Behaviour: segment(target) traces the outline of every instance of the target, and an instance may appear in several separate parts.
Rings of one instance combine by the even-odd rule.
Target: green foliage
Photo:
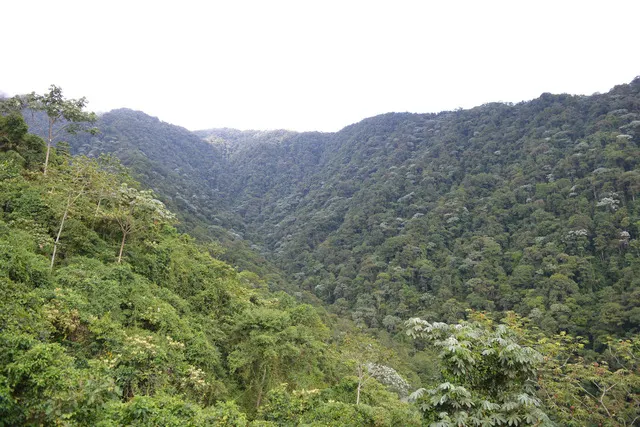
[[[5,364],[0,375],[3,380],[4,389],[0,407],[1,418],[9,425],[24,424],[53,424],[65,419],[80,424],[90,424],[98,418],[103,404],[118,397],[118,389],[113,380],[105,374],[106,368],[100,361],[90,361],[85,369],[74,368],[74,360],[66,354],[65,349],[57,343],[38,343],[25,336],[4,334],[0,339],[2,343],[2,357]]]
[[[0,425],[208,425],[249,426],[249,417],[261,416],[256,425],[281,417],[275,397],[266,411],[260,405],[273,387],[286,380],[295,396],[305,389],[324,390],[336,382],[334,372],[348,369],[346,362],[333,358],[336,350],[328,344],[329,332],[317,308],[286,295],[269,292],[265,279],[252,272],[242,272],[211,256],[217,249],[212,245],[201,245],[171,227],[174,217],[149,190],[142,190],[112,158],[60,155],[49,165],[47,177],[31,171],[27,162],[6,161],[10,175],[0,182]],[[404,412],[415,414],[393,394],[371,388],[365,398],[385,420],[402,419]],[[113,257],[120,247],[120,257]]]
[[[154,397],[146,396],[138,396],[125,403],[113,403],[107,407],[107,412],[97,426],[117,426],[121,425],[142,426],[182,426],[186,425],[193,426],[235,426],[242,427],[247,425],[246,417],[233,402],[220,403],[205,409],[200,408],[175,397],[163,396]]]
[[[48,93],[41,95],[32,93],[26,97],[26,106],[33,111],[41,111],[45,113],[48,119],[48,123],[47,132],[45,136],[47,140],[47,147],[44,165],[44,175],[47,175],[50,153],[55,140],[59,135],[63,131],[73,134],[83,129],[83,123],[92,123],[96,121],[96,114],[83,111],[87,103],[86,98],[74,99],[68,99],[64,98],[61,88],[51,84]],[[91,134],[97,130],[90,129]]]
[[[149,190],[139,190],[129,187],[126,183],[122,183],[111,199],[107,199],[108,209],[102,214],[105,219],[115,222],[119,227],[122,235],[122,239],[120,249],[118,256],[118,264],[122,261],[123,253],[127,237],[143,230],[150,230],[160,228],[164,225],[170,225],[175,218],[174,214],[167,210],[163,203],[153,197],[153,192]]]
[[[379,383],[370,390],[367,404],[354,405],[352,395],[357,382],[349,379],[338,384],[332,388],[321,390],[300,390],[291,392],[287,390],[287,384],[282,384],[269,392],[266,397],[266,402],[259,412],[260,418],[274,423],[281,426],[295,426],[299,425],[310,426],[338,425],[353,426],[392,426],[396,425],[411,426],[421,426],[421,420],[417,411],[407,404],[397,400],[394,395],[383,390]],[[344,393],[345,388],[351,390]],[[346,401],[340,397],[347,397]]]
[[[269,391],[266,396],[266,403],[260,408],[259,417],[264,420],[273,422],[281,426],[289,425],[294,426],[304,414],[322,403],[319,390],[303,390],[291,392],[287,390],[287,384],[283,383]]]
[[[4,165],[3,168],[9,167],[9,162],[15,164],[14,168],[19,166],[31,169],[44,160],[44,142],[39,138],[28,133],[28,127],[20,114],[14,112],[5,116],[0,115],[0,153],[4,153],[0,157]],[[11,175],[5,172],[1,179],[5,179],[17,176],[15,169]]]
[[[572,426],[595,425],[633,425],[640,415],[638,407],[640,384],[637,363],[640,349],[637,337],[627,340],[610,339],[605,350],[600,354],[589,354],[584,351],[586,339],[581,337],[574,337],[563,332],[553,336],[549,336],[526,324],[526,320],[511,315],[507,320],[522,338],[537,348],[544,356],[538,375],[537,387],[538,395],[544,403],[551,418],[561,425]]]
[[[407,322],[407,333],[414,338],[424,339],[441,350],[440,354],[443,383],[431,389],[419,389],[411,395],[412,399],[417,400],[426,420],[433,426],[517,425],[551,425],[551,421],[540,408],[541,402],[535,395],[535,384],[538,369],[543,357],[530,347],[524,347],[518,344],[516,335],[504,324],[491,329],[476,323],[465,323],[454,325],[427,322],[414,317]]]
[[[47,271],[46,261],[35,252],[39,247],[39,237],[22,230],[10,230],[5,229],[5,233],[0,232],[0,272],[13,282],[24,283],[34,287],[45,286],[50,283],[50,277]]]
[[[326,336],[326,329],[311,306],[303,305],[287,309],[261,307],[241,314],[235,323],[228,360],[231,371],[238,374],[255,400],[255,407],[259,408],[265,391],[274,383],[294,381],[303,386],[309,385],[322,379],[322,374],[318,369],[319,361],[325,349],[322,339]]]
[[[547,94],[519,105],[488,104],[470,110],[429,114],[389,114],[371,118],[332,134],[211,130],[195,134],[129,109],[105,113],[96,123],[102,133],[70,135],[69,145],[50,150],[56,129],[74,131],[77,121],[45,106],[66,105],[59,89],[29,99],[40,103],[28,124],[48,137],[49,145],[27,132],[18,111],[24,98],[3,103],[0,126],[0,418],[5,424],[278,425],[418,425],[417,407],[398,401],[410,383],[427,422],[436,425],[514,425],[548,423],[544,415],[561,425],[633,425],[637,420],[637,334],[640,327],[639,196],[640,79],[592,97]],[[427,319],[412,326],[432,344],[406,341],[401,324],[412,315]],[[198,241],[178,233],[161,200],[181,218],[180,230],[192,230]],[[498,326],[468,309],[496,312],[510,327]],[[117,156],[155,194],[143,189],[112,160]],[[33,171],[50,157],[46,180]],[[66,106],[84,115],[83,99]],[[307,305],[272,290],[286,289]],[[510,309],[528,317],[527,324],[508,313]],[[69,156],[69,148],[97,160]],[[329,306],[329,314],[317,307],[320,299]]]
[[[638,157],[640,80],[591,97],[547,94],[530,102],[513,105],[493,103],[467,110],[434,114],[388,114],[370,118],[332,134],[214,130],[197,132],[211,144],[196,142],[193,135],[139,113],[117,110],[104,119],[104,134],[94,142],[126,159],[142,151],[162,180],[151,177],[148,165],[133,166],[167,200],[172,198],[184,217],[202,215],[212,226],[196,225],[190,220],[182,225],[197,228],[199,237],[217,232],[227,250],[226,259],[246,270],[251,247],[284,270],[302,293],[311,293],[331,305],[334,313],[350,315],[360,328],[383,328],[398,334],[398,320],[414,315],[455,323],[465,317],[466,310],[515,311],[532,317],[538,326],[553,334],[562,330],[587,337],[597,351],[608,334],[634,334],[638,328],[633,295],[638,286],[629,277],[638,269]],[[132,147],[133,127],[139,123],[148,135],[134,134],[141,143]],[[72,142],[77,149],[87,153],[91,146],[87,139]],[[256,272],[264,263],[254,257],[251,268]],[[169,172],[178,169],[188,184]],[[621,313],[613,317],[606,315],[613,307]],[[232,230],[229,235],[221,232],[221,226]],[[161,141],[153,145],[149,135]]]
[[[199,239],[219,239],[225,251],[221,258],[244,270],[257,272],[271,289],[295,290],[286,284],[272,262],[282,268],[302,293],[311,293],[331,305],[336,314],[348,311],[359,327],[398,329],[394,318],[405,319],[411,314],[454,322],[464,317],[465,309],[501,311],[512,310],[535,317],[537,324],[553,334],[562,330],[589,337],[592,343],[613,332],[636,331],[632,285],[619,282],[621,271],[637,269],[638,223],[638,113],[639,79],[592,97],[546,94],[530,102],[513,105],[493,103],[467,110],[434,114],[388,114],[363,120],[334,134],[213,130],[192,133],[137,112],[121,109],[103,115],[97,124],[101,131],[100,136],[82,135],[69,139],[74,151],[96,156],[101,152],[111,152],[123,160],[146,185],[154,188],[166,205],[179,211],[181,230],[191,229]],[[616,320],[594,314],[606,311],[606,307],[585,311],[586,306],[599,306],[601,301],[618,304],[622,313]]]

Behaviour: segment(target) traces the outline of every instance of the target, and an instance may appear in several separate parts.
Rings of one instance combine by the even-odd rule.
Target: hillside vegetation
[[[598,96],[543,95],[538,99],[517,105],[489,104],[473,109],[429,115],[389,114],[367,119],[333,134],[280,134],[281,142],[274,142],[275,134],[251,136],[265,142],[248,142],[248,134],[212,130],[205,133],[216,148],[223,140],[229,148],[228,199],[233,212],[243,217],[249,239],[299,284],[331,305],[336,312],[351,316],[361,327],[395,329],[408,316],[419,315],[428,319],[454,321],[465,316],[465,309],[496,311],[516,310],[550,333],[563,331],[587,337],[596,349],[612,334],[619,336],[637,333],[640,321],[637,297],[639,288],[640,222],[638,199],[640,192],[640,78]]]
[[[46,178],[40,172],[46,144],[27,132],[20,115],[3,115],[0,198],[5,292],[1,330],[0,412],[9,424],[49,424],[65,418],[72,424],[153,424],[304,425],[633,425],[639,418],[640,296],[640,77],[605,94],[582,96],[544,94],[535,100],[514,105],[494,103],[472,109],[432,114],[391,113],[367,119],[334,133],[213,129],[193,133],[132,110],[114,110],[97,118],[98,133],[66,137],[73,157],[59,143]],[[42,134],[43,115],[26,115],[32,131]],[[133,180],[114,158],[130,169]]]
[[[27,133],[27,126],[18,114],[0,115],[0,425],[149,425],[229,425],[275,425],[292,418],[343,424],[355,417],[360,425],[420,425],[419,411],[400,400],[401,393],[370,377],[365,387],[357,376],[365,362],[359,356],[367,338],[345,325],[329,330],[333,320],[321,309],[298,303],[286,294],[268,292],[266,281],[254,273],[242,272],[211,256],[211,248],[175,231],[175,216],[148,190],[143,190],[112,157],[70,157],[66,151],[51,149],[47,176],[41,171],[47,147],[41,138]],[[401,368],[397,357],[380,351],[365,361],[387,361]],[[394,369],[388,368],[403,385],[407,383]]]

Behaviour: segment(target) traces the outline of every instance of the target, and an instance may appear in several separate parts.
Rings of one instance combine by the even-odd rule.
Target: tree
[[[17,154],[18,163],[24,167],[30,169],[35,165],[41,163],[44,157],[45,145],[44,141],[40,138],[34,135],[28,133],[28,127],[19,111],[17,112],[13,111],[5,115],[0,115],[0,153],[12,153]],[[2,109],[0,106],[0,113]]]
[[[92,112],[87,112],[83,111],[87,103],[86,98],[74,99],[65,99],[62,93],[62,89],[54,85],[51,85],[48,93],[41,95],[33,93],[27,96],[27,106],[32,110],[45,112],[47,116],[47,134],[45,138],[47,142],[47,147],[43,175],[47,175],[50,151],[54,141],[59,135],[63,131],[74,134],[83,129],[83,123],[95,123],[97,116]],[[92,133],[96,133],[98,129],[92,128],[87,130]]]
[[[24,98],[18,95],[10,98],[4,98],[0,93],[0,115],[9,115],[14,114],[21,115],[21,112],[24,107]]]
[[[94,221],[98,216],[102,202],[110,197],[114,197],[116,191],[121,183],[129,183],[133,182],[128,170],[121,164],[119,159],[109,154],[102,153],[96,160],[98,167],[101,172],[100,179],[96,179],[93,188],[93,195],[97,200],[96,209],[94,215]]]
[[[418,401],[426,419],[436,426],[508,425],[512,426],[531,425],[552,425],[547,416],[540,408],[541,402],[535,395],[535,388],[537,368],[543,357],[530,347],[518,345],[516,334],[505,325],[500,325],[494,328],[478,323],[465,322],[455,325],[436,322],[432,323],[416,318],[407,321],[407,334],[414,338],[422,338],[441,350],[440,357],[443,382],[432,389],[419,389],[411,395],[411,399]]]
[[[377,378],[374,371],[387,367],[381,363],[386,362],[389,356],[389,352],[384,350],[374,339],[362,334],[352,334],[344,337],[340,343],[340,356],[355,372],[357,379],[356,397],[355,401],[356,405],[360,405],[362,390],[369,381]]]
[[[65,196],[65,200],[62,205],[63,209],[62,217],[55,240],[49,269],[53,269],[59,242],[66,221],[70,212],[80,197],[86,194],[90,186],[94,183],[99,183],[97,165],[96,161],[85,157],[76,157],[67,170],[61,170],[59,176],[59,181],[56,185],[62,192]]]
[[[287,310],[259,307],[242,313],[239,317],[232,335],[234,339],[228,361],[231,371],[237,373],[246,386],[249,399],[254,402],[256,410],[260,408],[264,395],[275,384],[285,382],[305,386],[315,383],[320,358],[326,346],[321,340],[326,337],[326,331],[314,309],[306,305],[300,305]]]
[[[28,128],[22,117],[19,114],[14,113],[4,116],[0,116],[0,151],[16,150],[18,148],[19,144],[28,131]]]
[[[166,208],[163,203],[153,197],[153,192],[150,190],[138,190],[123,183],[118,190],[112,203],[111,209],[105,213],[106,218],[111,219],[117,223],[122,233],[122,238],[118,258],[118,263],[121,263],[124,248],[127,237],[142,230],[147,229],[164,224],[171,224],[175,219],[175,215]]]
[[[523,336],[545,356],[539,370],[537,389],[550,415],[559,425],[568,426],[599,425],[633,426],[640,418],[640,378],[637,374],[639,368],[640,352],[640,338],[636,335],[624,340],[609,339],[607,347],[595,360],[589,360],[583,348],[588,341],[584,338],[572,336],[563,332],[551,337],[533,329],[524,328],[523,320],[515,316],[511,322],[514,328],[519,328]]]

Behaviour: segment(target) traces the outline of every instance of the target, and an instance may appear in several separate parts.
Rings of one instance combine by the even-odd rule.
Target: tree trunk
[[[69,210],[71,203],[71,197],[69,196],[65,210],[54,244],[53,254],[52,254],[50,266],[50,270],[52,270],[54,265],[57,249],[62,230],[63,230],[64,224],[68,215]],[[45,167],[45,174],[46,172],[46,165]]]
[[[261,404],[262,397],[263,393],[264,384],[266,379],[267,370],[266,366],[265,366],[259,388],[258,393],[256,404],[256,410],[258,410]]]
[[[362,386],[363,374],[362,366],[360,365],[358,365],[358,381],[357,394],[356,405],[359,405],[360,399],[361,390]]]
[[[123,231],[123,235],[120,249],[117,263],[121,263],[122,256],[126,238],[127,234],[127,233]]]
[[[52,133],[53,124],[50,119],[49,126],[48,140],[47,147],[46,156],[44,166],[44,176],[48,175],[47,174],[48,164],[52,142],[53,138]]]
[[[101,199],[99,199],[97,205],[92,222],[91,227],[94,228],[95,224],[95,222],[97,218],[101,204]]]

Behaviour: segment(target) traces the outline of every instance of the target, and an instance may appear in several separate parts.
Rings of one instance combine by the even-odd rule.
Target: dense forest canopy
[[[433,114],[387,114],[367,119],[334,133],[259,132],[218,129],[196,132],[206,142],[185,130],[129,110],[116,110],[100,117],[101,135],[70,140],[74,151],[91,155],[105,151],[115,153],[146,184],[155,189],[167,203],[195,222],[184,228],[247,246],[286,273],[288,280],[329,304],[334,312],[349,316],[363,328],[393,328],[410,315],[453,321],[463,317],[466,309],[515,312],[535,318],[536,324],[551,333],[565,331],[588,337],[596,348],[611,334],[635,333],[639,325],[635,299],[639,228],[636,201],[640,187],[639,157],[639,79],[602,94],[583,96],[544,94],[536,100],[515,105],[491,103],[473,109]]]
[[[288,136],[279,144],[244,144],[244,137],[210,130],[208,140],[233,139],[227,146],[239,146],[230,156],[232,208],[245,219],[248,239],[262,246],[264,253],[297,280],[299,286],[312,292],[365,327],[386,327],[412,314],[455,322],[468,309],[495,311],[513,310],[533,317],[539,326],[550,332],[565,331],[591,337],[595,346],[611,333],[622,335],[637,332],[635,293],[639,251],[637,198],[640,185],[638,166],[640,134],[639,79],[630,84],[618,86],[608,93],[591,97],[543,94],[539,99],[517,105],[489,104],[469,110],[430,115],[390,114],[367,119],[335,134],[299,134]]]
[[[369,425],[633,425],[640,419],[638,370],[640,314],[640,77],[605,94],[586,96],[544,94],[536,100],[513,105],[494,103],[471,109],[429,114],[391,113],[366,119],[334,133],[216,129],[191,132],[136,111],[121,109],[102,114],[93,124],[99,132],[71,134],[52,152],[46,176],[42,172],[49,145],[33,134],[46,136],[47,118],[42,112],[19,112],[8,99],[0,121],[0,249],[3,289],[0,335],[0,424],[70,424]]]

